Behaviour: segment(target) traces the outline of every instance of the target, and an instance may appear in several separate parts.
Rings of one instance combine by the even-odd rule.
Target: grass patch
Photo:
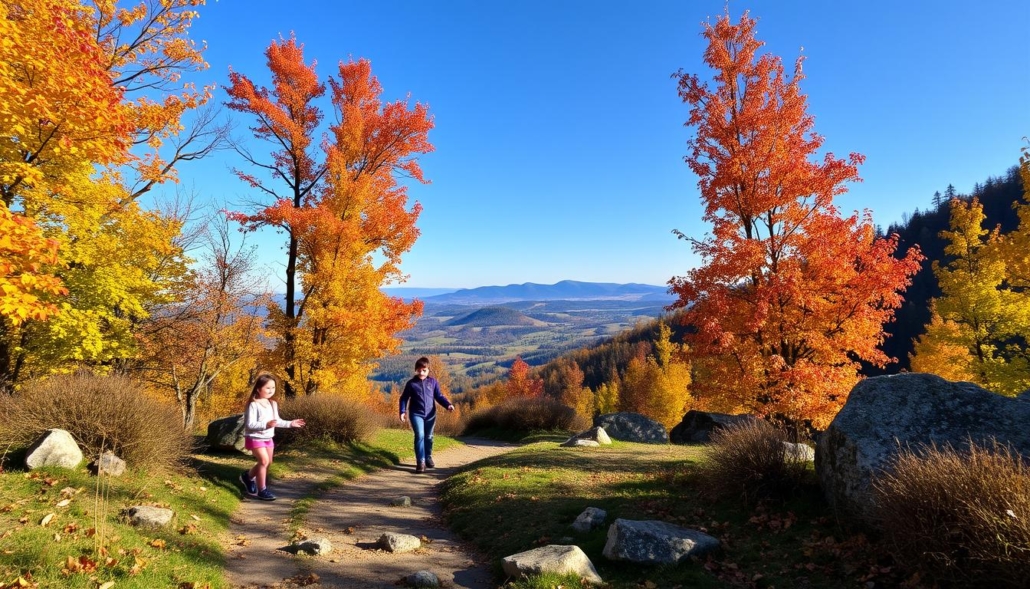
[[[447,480],[444,485],[445,516],[453,529],[483,551],[495,565],[495,572],[501,579],[500,561],[503,557],[548,544],[576,544],[585,552],[611,588],[666,587],[793,587],[852,588],[871,581],[880,586],[897,586],[903,581],[888,555],[866,537],[841,528],[826,505],[811,471],[792,495],[780,501],[765,501],[747,508],[739,501],[709,501],[700,492],[699,465],[706,459],[703,447],[617,443],[599,448],[561,448],[554,442],[539,442],[477,463]],[[616,518],[663,521],[705,532],[722,540],[724,550],[708,560],[658,568],[610,562],[602,556],[608,527]],[[601,507],[609,515],[603,527],[586,534],[575,533],[569,526],[586,507]],[[531,579],[508,579],[511,588],[554,587]]]

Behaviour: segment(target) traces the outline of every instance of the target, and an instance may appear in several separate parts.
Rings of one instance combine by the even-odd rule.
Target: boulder
[[[757,418],[748,414],[736,415],[689,410],[684,416],[680,423],[675,426],[669,433],[670,442],[676,444],[702,444],[709,443],[714,432],[727,426],[755,422]]]
[[[26,455],[25,462],[27,468],[31,470],[45,466],[53,466],[65,468],[76,468],[83,459],[83,453],[68,431],[61,429],[50,429],[40,436],[30,447]]]
[[[1007,444],[1024,457],[1030,457],[1030,403],[996,394],[969,382],[951,382],[934,375],[914,373],[865,378],[853,388],[846,403],[819,439],[815,452],[815,467],[828,501],[839,511],[861,518],[871,517],[873,507],[872,482],[874,475],[890,467],[900,448],[918,449],[934,443],[939,447],[947,445],[960,451],[972,442],[989,445],[992,440]]]
[[[629,412],[614,413],[601,415],[594,417],[593,425],[604,429],[607,435],[611,438],[623,441],[660,444],[666,444],[669,440],[667,432],[663,425],[643,415]]]
[[[421,547],[421,539],[412,535],[387,532],[383,534],[378,541],[378,545],[382,548],[393,553],[411,552]]]
[[[578,546],[570,545],[548,545],[506,557],[502,559],[502,570],[510,577],[519,577],[523,575],[538,575],[545,573],[567,574],[571,573],[592,583],[599,584],[604,582],[587,556]]]
[[[156,528],[163,527],[169,524],[174,514],[171,509],[140,505],[127,508],[123,512],[129,519],[130,524],[137,527],[152,528]]]
[[[98,476],[120,476],[125,472],[126,466],[126,462],[114,454],[110,451],[106,451],[92,463],[90,465],[91,470]]]
[[[587,507],[576,519],[571,526],[575,531],[582,533],[586,533],[594,529],[602,526],[607,516],[606,511],[595,507]]]
[[[209,423],[207,431],[206,442],[211,450],[222,451],[238,451],[247,454],[252,453],[244,448],[245,441],[244,434],[244,414],[239,414],[218,419]]]
[[[640,521],[617,519],[609,528],[606,543],[601,554],[610,560],[627,561],[642,564],[667,565],[679,563],[694,556],[702,556],[719,548],[721,543],[718,539],[697,530],[690,529],[659,521]]]

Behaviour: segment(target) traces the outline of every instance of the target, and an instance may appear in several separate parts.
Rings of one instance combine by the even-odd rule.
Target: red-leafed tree
[[[508,379],[506,383],[507,399],[523,399],[538,398],[543,395],[544,387],[543,380],[530,374],[530,370],[528,364],[520,357],[516,357],[508,373]]]
[[[786,77],[779,57],[757,54],[762,45],[754,36],[755,21],[745,13],[735,26],[727,14],[703,29],[709,44],[703,59],[715,72],[713,88],[693,74],[677,72],[680,96],[691,107],[687,125],[697,130],[685,160],[695,174],[711,232],[699,240],[677,232],[703,260],[700,266],[669,281],[686,323],[694,327],[687,340],[695,374],[692,391],[700,408],[733,412],[751,412],[824,427],[840,408],[857,380],[860,360],[881,366],[891,360],[877,347],[884,337],[883,324],[891,319],[922,256],[914,248],[896,260],[897,237],[877,238],[869,211],[843,218],[832,202],[848,182],[859,181],[857,169],[864,157],[853,153],[844,161],[829,153],[816,159],[824,139],[814,132],[814,122],[800,88],[802,59],[796,61],[792,78]]]
[[[253,136],[274,146],[267,160],[240,149],[251,168],[237,175],[272,201],[253,213],[234,216],[250,227],[272,226],[287,234],[284,305],[270,313],[271,329],[278,339],[276,362],[285,374],[286,393],[344,390],[354,393],[363,386],[371,361],[396,348],[396,333],[408,327],[421,310],[421,302],[408,303],[381,293],[380,286],[404,279],[399,268],[401,256],[410,249],[419,233],[415,223],[422,208],[416,203],[408,208],[406,187],[398,182],[399,175],[425,183],[417,156],[433,151],[427,135],[434,125],[425,104],[381,103],[382,89],[367,60],[339,64],[337,77],[328,80],[335,121],[319,142],[316,135],[324,114],[317,101],[326,93],[326,85],[304,60],[303,47],[293,38],[272,43],[266,52],[272,87],[258,87],[243,73],[230,73],[229,108],[254,116]]]

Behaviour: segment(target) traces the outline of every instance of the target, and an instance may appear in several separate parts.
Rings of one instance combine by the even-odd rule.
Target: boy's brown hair
[[[430,363],[428,358],[423,356],[418,359],[415,364],[415,370],[417,371],[423,368],[428,368]]]

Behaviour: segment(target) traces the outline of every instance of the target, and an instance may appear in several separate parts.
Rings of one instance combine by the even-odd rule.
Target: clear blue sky
[[[210,68],[196,79],[225,84],[230,66],[263,84],[268,80],[263,51],[272,40],[294,32],[322,76],[332,75],[341,59],[368,57],[389,101],[407,97],[428,104],[437,124],[429,136],[437,151],[421,159],[430,185],[412,187],[409,196],[423,204],[420,239],[402,262],[410,287],[470,287],[530,282],[549,284],[561,280],[661,284],[697,264],[688,244],[673,237],[673,228],[698,237],[706,233],[695,178],[682,159],[691,130],[683,126],[688,114],[670,75],[680,68],[710,78],[711,72],[702,62],[701,22],[724,13],[724,1],[482,1],[208,0],[190,36],[207,42]],[[918,207],[925,210],[935,192],[952,183],[960,193],[1016,164],[1024,136],[1030,135],[1030,7],[1022,0],[972,2],[968,0],[835,2],[753,0],[728,4],[734,22],[745,8],[758,20],[757,37],[790,68],[803,47],[806,78],[802,85],[826,148],[839,156],[858,151],[868,158],[859,171],[864,180],[836,202],[843,213],[871,208],[875,222],[885,227]],[[230,175],[231,154],[221,153],[214,160],[180,170],[183,185],[211,198],[240,201],[255,196]],[[261,235],[262,259],[280,263],[279,243],[272,235]]]

